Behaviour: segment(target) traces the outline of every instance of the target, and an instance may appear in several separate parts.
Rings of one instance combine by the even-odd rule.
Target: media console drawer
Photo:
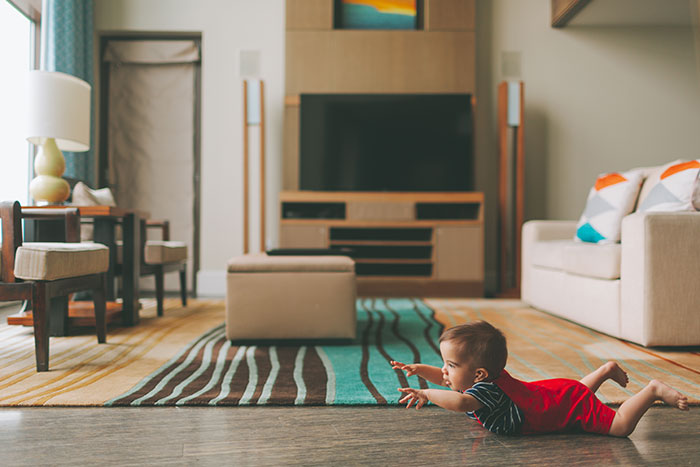
[[[414,203],[408,202],[380,202],[352,201],[347,203],[347,219],[357,221],[411,221],[415,219],[415,212]]]
[[[280,224],[280,248],[341,248],[353,257],[358,281],[358,294],[366,296],[483,296],[484,275],[483,193],[383,193],[355,192],[281,192],[280,197],[282,218]]]

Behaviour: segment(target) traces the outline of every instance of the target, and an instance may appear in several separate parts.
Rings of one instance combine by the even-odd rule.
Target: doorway
[[[201,36],[130,35],[126,36],[102,36],[100,51],[101,64],[100,87],[100,147],[98,187],[111,187],[118,206],[147,212],[150,219],[170,221],[170,239],[186,242],[188,246],[188,291],[196,296],[196,275],[199,268],[200,164],[201,54]],[[165,283],[166,291],[176,291],[180,288],[177,275],[168,274]],[[154,288],[153,278],[144,278],[141,287],[146,290]],[[149,232],[149,238],[160,239],[160,232]]]

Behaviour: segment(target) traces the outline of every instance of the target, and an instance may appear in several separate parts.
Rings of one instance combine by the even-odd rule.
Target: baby
[[[417,375],[435,384],[446,386],[453,390],[398,388],[405,396],[398,402],[419,408],[428,401],[447,409],[465,413],[491,431],[500,434],[528,434],[564,431],[582,431],[624,437],[632,433],[643,414],[658,400],[683,410],[688,410],[687,397],[660,381],[654,379],[643,389],[620,406],[617,412],[601,402],[594,394],[604,381],[611,379],[624,388],[629,381],[626,372],[615,362],[608,362],[579,381],[561,378],[530,382],[516,380],[504,369],[507,358],[506,339],[500,331],[485,321],[477,321],[447,329],[440,337],[440,349],[444,364],[442,368],[421,364],[408,364],[392,361],[392,368],[406,371],[407,376]]]

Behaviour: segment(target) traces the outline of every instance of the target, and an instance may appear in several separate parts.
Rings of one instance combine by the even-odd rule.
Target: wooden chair
[[[166,272],[178,271],[180,278],[180,292],[182,307],[187,306],[187,285],[186,276],[187,246],[185,242],[170,241],[170,225],[168,220],[141,220],[141,255],[140,276],[152,275],[155,277],[157,308],[157,316],[163,316],[164,304],[164,276]],[[161,240],[147,240],[147,229],[159,229],[161,233]],[[122,258],[122,243],[118,242],[118,249],[117,260],[120,265],[117,270],[120,274]]]
[[[35,351],[37,371],[49,371],[49,320],[50,302],[52,298],[65,296],[81,290],[92,290],[93,295],[98,343],[106,343],[105,296],[105,273],[109,265],[109,251],[105,245],[80,243],[80,223],[78,210],[74,208],[58,209],[53,208],[25,210],[16,202],[0,202],[0,219],[2,223],[2,252],[0,268],[0,301],[16,301],[23,300],[31,302],[35,342]],[[64,219],[66,242],[36,243],[22,243],[22,218],[27,219]]]
[[[163,316],[164,286],[164,276],[165,272],[179,271],[181,303],[183,307],[187,306],[187,287],[186,274],[187,246],[184,242],[170,241],[170,226],[168,220],[144,220],[142,224],[143,254],[142,252],[141,276],[154,274],[156,287],[157,311],[158,316]],[[162,240],[147,240],[147,229],[160,229]]]

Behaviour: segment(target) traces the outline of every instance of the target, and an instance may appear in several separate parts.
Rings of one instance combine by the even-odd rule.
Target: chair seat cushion
[[[14,273],[16,277],[28,280],[54,280],[106,272],[109,265],[109,250],[106,246],[95,243],[78,243],[36,242],[34,243],[25,243],[16,250]]]
[[[186,242],[170,241],[147,240],[144,249],[145,263],[150,264],[164,264],[174,262],[183,261],[187,259],[188,253]],[[117,263],[123,264],[123,241],[117,241]]]
[[[164,241],[150,240],[145,243],[144,259],[146,264],[163,264],[187,260],[188,252],[186,243],[177,241]]]

